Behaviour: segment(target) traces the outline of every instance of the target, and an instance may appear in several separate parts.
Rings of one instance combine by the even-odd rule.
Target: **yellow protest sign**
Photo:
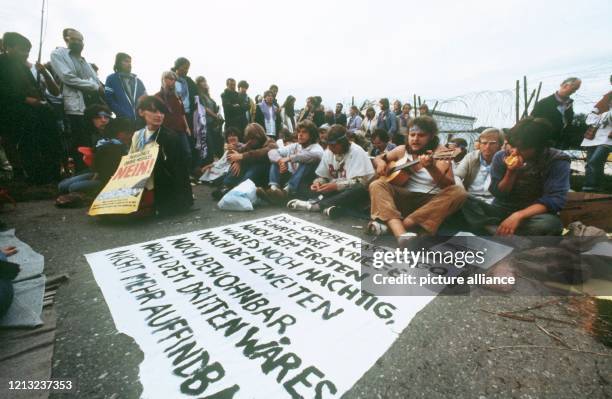
[[[159,145],[149,145],[141,151],[129,154],[123,157],[116,171],[104,188],[98,195],[92,204],[88,214],[92,216],[110,214],[129,214],[137,211],[139,206],[140,200],[146,184],[152,173],[159,150]]]

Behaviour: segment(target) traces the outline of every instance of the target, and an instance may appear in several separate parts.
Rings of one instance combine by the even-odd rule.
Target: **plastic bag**
[[[257,199],[256,192],[256,186],[249,178],[224,195],[222,199],[218,203],[218,207],[223,210],[234,211],[251,211],[255,208],[253,206]]]

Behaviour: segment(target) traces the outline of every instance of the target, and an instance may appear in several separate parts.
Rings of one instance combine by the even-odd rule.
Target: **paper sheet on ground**
[[[210,397],[241,398],[340,397],[382,356],[410,321],[433,297],[377,297],[360,292],[360,239],[283,214],[85,255],[100,286],[118,330],[132,336],[145,354],[140,373],[144,398]]]

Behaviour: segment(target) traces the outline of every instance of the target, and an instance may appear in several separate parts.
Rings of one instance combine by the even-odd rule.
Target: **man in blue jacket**
[[[117,53],[114,66],[113,68],[115,72],[107,77],[105,85],[105,97],[108,104],[117,117],[124,117],[138,123],[140,119],[136,111],[137,102],[140,97],[147,94],[143,83],[135,74],[131,73],[131,56],[125,53]]]
[[[389,101],[386,97],[379,100],[380,111],[377,120],[377,128],[386,130],[393,143],[398,144],[396,135],[398,132],[396,116],[390,109],[389,105]]]

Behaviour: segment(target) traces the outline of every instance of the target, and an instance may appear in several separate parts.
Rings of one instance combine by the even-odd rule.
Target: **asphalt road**
[[[569,346],[584,352],[568,350],[537,327],[536,323],[510,319],[485,312],[481,309],[497,312],[523,308],[544,301],[539,297],[514,296],[448,297],[438,296],[417,315],[392,346],[346,394],[348,398],[612,398],[612,357],[593,354],[587,351],[612,355],[612,351],[577,326],[545,321],[540,323],[547,331],[557,335]],[[215,208],[209,197],[210,188],[199,186],[194,189],[198,211],[178,217],[128,224],[102,224],[86,216],[85,209],[65,210],[56,209],[51,201],[21,202],[16,210],[6,209],[0,217],[11,227],[15,227],[17,236],[45,256],[46,275],[68,273],[71,279],[59,289],[56,297],[57,329],[53,368],[53,378],[69,378],[76,381],[77,391],[70,394],[53,393],[50,398],[138,398],[142,390],[138,377],[138,367],[144,355],[130,337],[117,332],[106,304],[83,254],[283,212],[280,208],[264,207],[250,213],[223,212]],[[333,222],[318,214],[299,214],[303,218],[359,237],[363,234],[354,226],[363,226],[364,221],[352,217]],[[553,305],[538,310],[533,313],[571,321],[572,317],[562,305]],[[505,346],[533,346],[546,348],[498,348]]]

